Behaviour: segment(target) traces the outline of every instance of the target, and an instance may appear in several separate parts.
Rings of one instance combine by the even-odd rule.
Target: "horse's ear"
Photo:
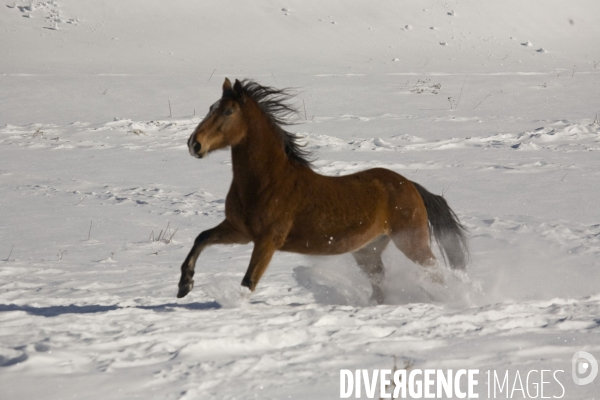
[[[225,80],[223,84],[223,93],[222,97],[228,97],[232,95],[233,94],[233,90],[232,85],[229,79],[227,78],[225,78]]]
[[[243,92],[243,87],[241,83],[238,79],[236,79],[233,89],[235,94],[238,98],[242,98]]]
[[[231,81],[227,78],[225,78],[225,80],[223,84],[223,92],[232,90],[232,86]]]

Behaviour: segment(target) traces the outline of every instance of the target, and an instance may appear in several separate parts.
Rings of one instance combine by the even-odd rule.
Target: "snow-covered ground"
[[[557,1],[315,1],[125,1],[20,1],[2,3],[0,16],[0,399],[334,399],[340,396],[340,370],[400,368],[423,369],[480,369],[479,398],[487,398],[485,371],[509,372],[511,388],[516,371],[556,370],[566,399],[599,399],[600,377],[587,386],[576,386],[571,377],[572,354],[584,350],[600,360],[600,29],[598,0]],[[349,256],[311,258],[278,252],[249,302],[240,299],[239,284],[249,261],[251,245],[208,248],[199,259],[193,291],[181,301],[175,298],[180,266],[198,232],[215,225],[224,217],[224,200],[231,177],[231,157],[225,150],[200,161],[189,156],[185,140],[220,93],[223,78],[252,78],[265,85],[297,88],[298,125],[293,126],[316,156],[315,170],[337,176],[376,166],[390,168],[444,196],[470,231],[471,257],[466,276],[446,271],[447,288],[433,284],[393,247],[385,251],[387,304],[369,307],[370,285]],[[560,396],[562,390],[553,379],[544,396]],[[519,390],[511,398],[528,398]]]

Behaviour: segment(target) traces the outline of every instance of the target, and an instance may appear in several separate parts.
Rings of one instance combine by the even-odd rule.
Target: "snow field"
[[[0,399],[62,398],[117,399],[330,399],[339,397],[339,369],[425,368],[511,371],[564,370],[560,378],[569,399],[597,399],[599,383],[576,387],[570,378],[572,355],[585,350],[600,359],[599,321],[600,223],[597,209],[600,137],[598,94],[599,73],[597,1],[489,2],[384,1],[379,3],[263,0],[254,3],[134,0],[123,2],[10,1],[0,9],[0,261]],[[251,245],[207,248],[198,261],[194,290],[184,300],[175,298],[180,265],[197,234],[222,221],[232,162],[226,150],[199,161],[189,156],[185,141],[217,98],[224,78],[252,78],[262,84],[297,88],[298,125],[291,127],[315,154],[314,170],[327,175],[342,175],[373,167],[390,168],[446,198],[470,232],[471,258],[466,274],[443,270],[446,286],[434,285],[393,246],[384,252],[387,297],[384,306],[369,307],[370,285],[349,256],[312,258],[278,252],[252,297],[238,289],[252,250]]]

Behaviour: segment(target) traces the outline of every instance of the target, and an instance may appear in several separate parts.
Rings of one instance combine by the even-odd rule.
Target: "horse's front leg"
[[[275,241],[271,238],[264,238],[259,240],[255,240],[255,245],[252,254],[249,266],[243,279],[241,285],[247,287],[252,291],[254,291],[261,277],[265,272],[274,253],[277,248]]]
[[[181,298],[187,295],[192,290],[194,281],[193,280],[195,265],[198,258],[204,248],[210,245],[217,244],[247,244],[250,240],[244,234],[236,229],[228,220],[224,220],[222,223],[211,229],[202,232],[196,239],[193,246],[181,267],[181,278],[178,285],[179,289],[176,297]]]

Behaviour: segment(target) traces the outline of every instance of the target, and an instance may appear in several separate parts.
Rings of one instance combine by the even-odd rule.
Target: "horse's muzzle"
[[[191,141],[190,145],[188,146],[190,154],[194,157],[198,158],[202,158],[204,156],[201,152],[202,147],[200,143],[194,140],[195,141]]]

